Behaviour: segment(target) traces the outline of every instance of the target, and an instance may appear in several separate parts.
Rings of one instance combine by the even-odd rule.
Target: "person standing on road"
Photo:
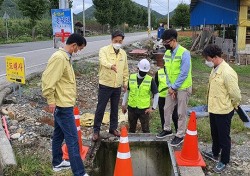
[[[138,64],[138,66],[139,72],[130,75],[127,92],[124,95],[122,105],[122,112],[125,114],[127,110],[126,104],[128,99],[128,113],[129,131],[131,133],[135,133],[138,119],[140,120],[143,133],[150,133],[149,124],[149,114],[155,110],[157,106],[159,96],[156,84],[152,77],[147,74],[149,72],[150,68],[150,64],[148,60],[146,59],[142,59]],[[150,107],[151,101],[151,95],[153,95],[154,99],[152,107]]]
[[[164,112],[165,100],[167,93],[168,87],[166,81],[166,75],[165,70],[166,69],[162,68],[158,70],[155,75],[155,82],[158,88],[159,95],[159,99],[158,103],[160,116],[161,120],[161,125],[163,131],[164,129],[164,125],[165,121],[164,116]],[[177,133],[178,125],[178,120],[177,105],[176,105],[173,112],[172,116],[172,120],[174,123],[175,130]]]
[[[94,132],[92,138],[94,142],[98,140],[100,136],[100,129],[104,114],[106,106],[110,98],[110,103],[111,107],[110,112],[110,125],[109,132],[115,136],[119,137],[120,135],[117,129],[118,125],[118,106],[120,98],[121,90],[122,85],[125,93],[127,89],[128,75],[128,70],[127,55],[125,51],[121,47],[125,36],[123,32],[117,30],[112,33],[111,38],[112,42],[111,44],[100,49],[99,54],[99,61],[100,65],[99,72],[99,83],[98,102],[94,120],[94,128],[93,126]]]
[[[78,136],[77,129],[75,123],[75,118],[73,112],[73,108],[75,104],[76,100],[76,83],[74,71],[72,65],[72,54],[76,53],[81,50],[85,47],[87,43],[84,37],[79,34],[71,34],[68,38],[65,46],[54,53],[50,58],[47,66],[45,70],[42,75],[42,91],[43,95],[47,100],[49,107],[49,111],[54,114],[54,131],[52,143],[52,161],[53,169],[55,172],[71,167],[74,176],[88,176],[85,170],[79,151],[78,140]],[[69,162],[65,160],[62,160],[62,144],[64,139],[68,148],[69,158]]]
[[[237,108],[241,100],[241,95],[240,90],[238,84],[238,77],[236,72],[221,58],[222,52],[221,48],[213,44],[208,46],[204,49],[202,54],[206,60],[205,63],[208,66],[212,68],[212,70],[209,79],[208,102],[208,110],[209,114],[211,131],[212,143],[212,152],[202,152],[204,156],[218,162],[214,169],[215,173],[220,173],[225,170],[226,166],[229,162],[230,158],[231,142],[230,132],[231,124],[231,120],[234,114],[234,109],[238,109]],[[221,153],[220,162],[219,159],[219,154]]]
[[[174,29],[165,30],[162,36],[163,43],[166,49],[165,56],[164,56],[166,75],[166,79],[168,87],[168,93],[166,97],[164,111],[165,122],[164,125],[164,130],[155,137],[159,138],[163,138],[172,135],[171,124],[171,117],[174,111],[174,107],[178,104],[178,129],[176,134],[171,143],[172,146],[177,146],[183,142],[183,136],[184,138],[186,128],[187,110],[188,101],[192,91],[192,84],[191,63],[191,59],[190,52],[179,44],[178,45],[177,38],[177,31]]]

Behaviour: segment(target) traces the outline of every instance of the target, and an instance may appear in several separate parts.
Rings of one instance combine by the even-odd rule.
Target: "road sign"
[[[16,83],[25,84],[25,58],[22,57],[6,56],[6,77],[8,81]]]

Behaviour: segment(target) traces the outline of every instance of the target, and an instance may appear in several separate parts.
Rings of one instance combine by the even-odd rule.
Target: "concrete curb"
[[[0,168],[2,168],[2,169],[6,166],[11,165],[15,165],[17,164],[16,161],[14,153],[12,148],[10,142],[6,136],[6,135],[2,126],[2,120],[0,120]],[[1,170],[0,172],[1,174]]]
[[[3,175],[3,169],[7,166],[11,165],[15,165],[17,164],[16,162],[15,155],[12,148],[11,144],[6,135],[2,125],[2,119],[0,119],[0,175]],[[1,108],[4,99],[8,94],[12,93],[13,89],[14,86],[16,90],[18,86],[15,84],[9,84],[9,85],[3,88],[0,92],[0,106]],[[33,73],[27,76],[26,80],[28,81],[40,75],[42,73],[40,72],[35,72],[37,73]]]

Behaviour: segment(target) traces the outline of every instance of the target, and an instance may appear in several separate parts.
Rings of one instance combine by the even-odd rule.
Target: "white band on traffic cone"
[[[130,152],[124,153],[117,152],[117,158],[122,159],[127,159],[131,158],[131,156]]]
[[[128,137],[120,137],[120,143],[128,143]]]
[[[80,131],[80,127],[81,126],[77,127],[77,131]]]
[[[187,129],[186,133],[193,136],[197,135],[197,130],[195,131],[191,131]]]
[[[74,115],[75,119],[80,119],[80,115]]]

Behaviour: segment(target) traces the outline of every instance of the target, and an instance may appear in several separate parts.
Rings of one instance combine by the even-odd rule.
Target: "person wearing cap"
[[[221,48],[217,45],[211,44],[206,47],[203,51],[203,55],[205,59],[205,63],[208,67],[212,68],[209,79],[208,102],[208,108],[210,123],[212,142],[212,151],[208,152],[202,151],[203,155],[208,158],[212,160],[217,162],[213,172],[220,173],[226,169],[226,165],[230,162],[231,139],[230,135],[231,121],[234,114],[234,109],[238,109],[241,99],[241,95],[240,90],[238,84],[238,78],[237,73],[232,69],[228,63],[226,63],[222,57],[222,52]],[[221,155],[219,160],[219,154]]]
[[[128,111],[129,132],[131,133],[135,133],[138,119],[140,120],[142,131],[144,133],[148,133],[150,132],[149,125],[149,114],[155,110],[157,106],[159,96],[156,84],[152,77],[147,74],[149,72],[150,68],[150,64],[148,60],[146,59],[142,59],[138,64],[138,69],[139,69],[138,73],[131,74],[129,78],[128,87],[128,88],[127,92],[125,92],[122,103],[122,111],[124,114]],[[154,99],[153,104],[151,107],[151,95],[153,95]],[[128,104],[128,108],[127,109],[126,104]]]
[[[161,123],[162,130],[164,130],[164,122],[165,124],[164,114],[165,98],[167,94],[168,87],[166,81],[166,75],[165,70],[166,69],[162,68],[158,70],[155,75],[155,82],[158,88],[159,93],[159,97],[158,106],[160,115]],[[175,130],[177,133],[178,125],[178,120],[177,105],[176,105],[173,112],[172,116],[172,120],[174,124]]]
[[[188,101],[190,96],[192,92],[192,84],[191,63],[191,59],[190,52],[185,48],[178,44],[177,39],[177,31],[174,29],[165,30],[162,36],[163,44],[165,46],[166,50],[164,57],[165,65],[164,65],[166,73],[166,80],[168,87],[167,95],[165,100],[164,115],[165,120],[164,127],[163,131],[155,136],[158,138],[162,138],[173,135],[171,128],[171,117],[173,113],[175,105],[178,104],[177,113],[178,111],[178,128],[177,132],[171,142],[171,146],[177,146],[183,142],[183,138],[185,134],[186,130],[187,110]]]
[[[99,134],[106,106],[110,99],[110,123],[109,132],[115,136],[119,137],[120,135],[117,129],[118,125],[118,106],[120,98],[121,91],[121,87],[123,87],[125,93],[127,89],[128,76],[129,76],[128,70],[127,55],[125,51],[121,47],[125,36],[123,32],[117,30],[112,33],[111,38],[111,44],[100,49],[99,54],[99,83],[98,98],[98,102],[95,114],[93,131],[94,131],[92,138],[93,141],[97,141],[100,136]]]

